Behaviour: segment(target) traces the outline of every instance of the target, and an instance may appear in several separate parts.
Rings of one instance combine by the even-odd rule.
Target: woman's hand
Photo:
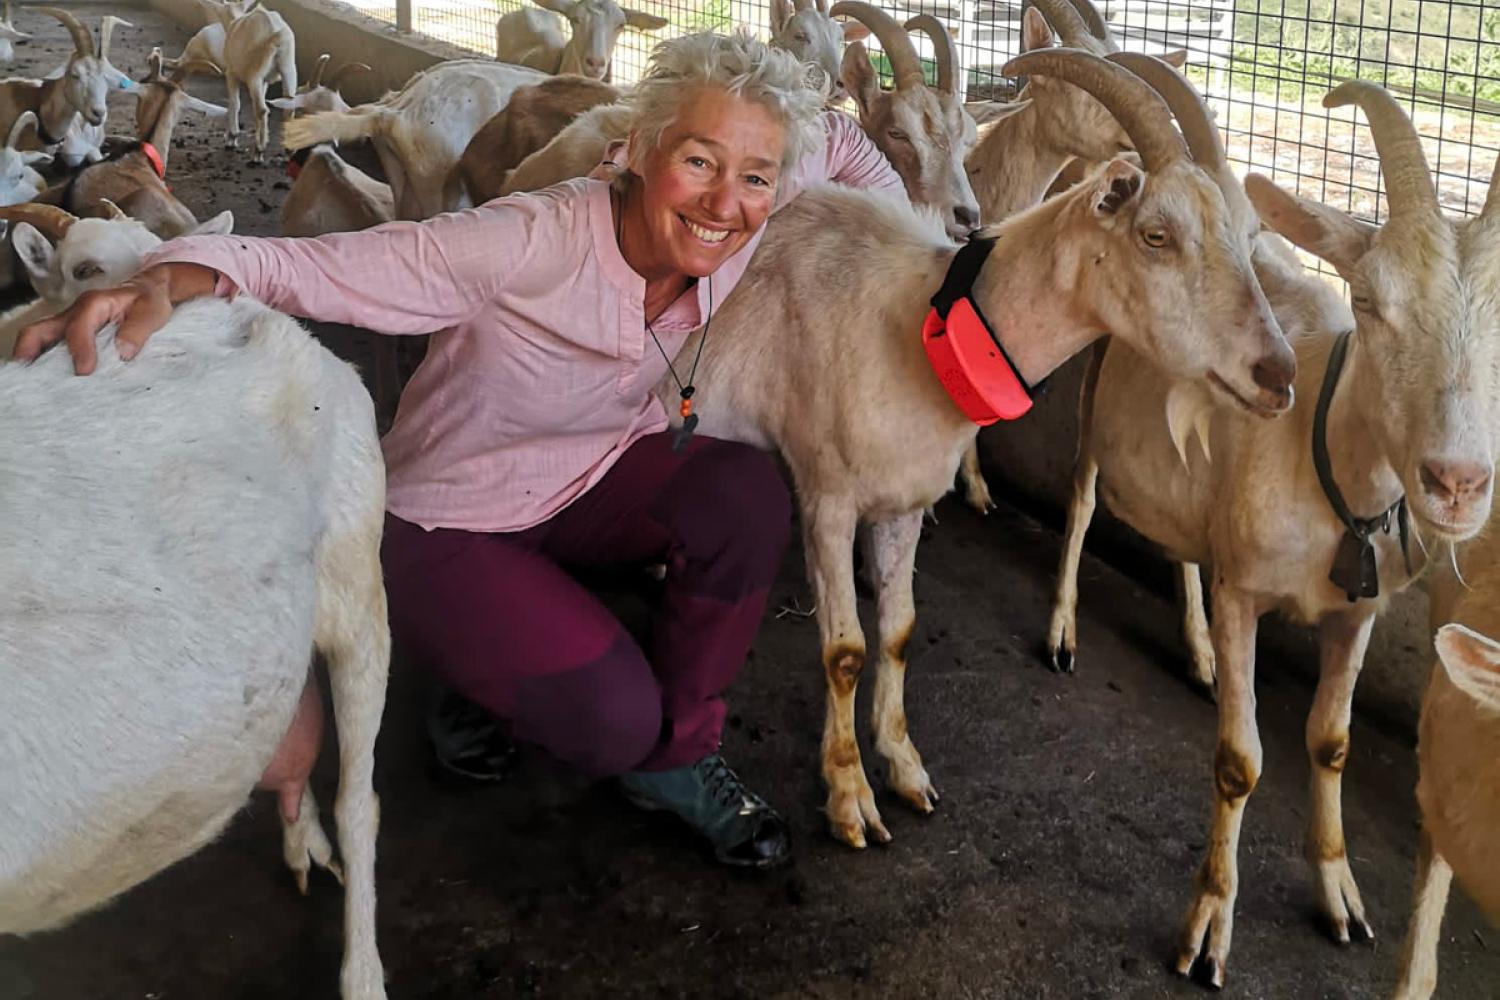
[[[212,294],[218,272],[200,265],[185,263],[167,263],[148,268],[120,286],[86,291],[67,310],[22,329],[13,352],[16,361],[29,361],[60,340],[65,340],[77,375],[91,374],[96,366],[96,333],[111,322],[120,323],[115,338],[117,352],[123,361],[132,359],[151,335],[168,321],[174,304],[189,298]]]

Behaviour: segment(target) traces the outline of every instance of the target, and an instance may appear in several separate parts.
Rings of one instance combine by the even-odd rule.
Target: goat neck
[[[991,126],[967,160],[967,172],[980,208],[982,220],[997,223],[1039,202],[1073,154],[1043,140],[1040,135],[1042,124],[1037,111],[1029,106],[996,122]]]
[[[1356,518],[1372,517],[1390,508],[1403,496],[1403,485],[1383,445],[1378,415],[1385,394],[1368,346],[1353,336],[1329,407],[1326,426],[1326,441],[1333,478],[1348,508]],[[1314,405],[1327,369],[1327,354],[1333,341],[1325,337],[1318,348],[1323,354],[1322,363],[1306,365],[1304,405],[1297,410],[1308,427],[1306,440],[1310,440]],[[1303,457],[1308,475],[1314,475],[1310,448]]]

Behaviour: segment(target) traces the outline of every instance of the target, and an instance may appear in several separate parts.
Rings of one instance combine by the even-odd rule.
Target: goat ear
[[[1245,179],[1245,191],[1264,224],[1297,246],[1328,262],[1342,275],[1347,277],[1367,251],[1377,228],[1337,210],[1287,192],[1262,175],[1251,173]]]
[[[779,33],[794,13],[790,0],[771,0],[770,27],[773,34]]]
[[[626,25],[640,31],[656,31],[665,27],[670,23],[668,19],[629,8],[622,8],[626,17]]]
[[[28,223],[20,222],[15,225],[11,232],[11,238],[16,251],[30,277],[34,287],[49,275],[54,255],[54,250],[50,242],[34,227]]]
[[[873,102],[879,96],[880,88],[879,78],[864,45],[859,42],[853,42],[846,47],[842,60],[841,77],[845,87],[858,104],[862,117],[867,117],[870,113]]]
[[[199,224],[183,234],[191,236],[202,235],[229,235],[233,230],[234,219],[231,210],[225,210],[206,221]]]
[[[843,40],[846,44],[866,39],[871,36],[871,29],[860,21],[850,20],[842,23]]]
[[[1189,54],[1187,49],[1177,49],[1159,55],[1158,58],[1177,69],[1181,69],[1186,65]]]
[[[286,112],[296,111],[302,107],[304,94],[299,94],[292,97],[279,97],[270,99],[266,102],[271,106]],[[221,112],[227,113],[226,109],[221,109]]]
[[[1111,160],[1094,178],[1089,194],[1091,208],[1095,216],[1104,217],[1116,215],[1139,194],[1144,180],[1144,172],[1124,159],[1116,158]]]
[[[40,163],[44,165],[52,161],[54,154],[40,151],[22,151],[20,155],[24,164],[28,166],[33,166]]]
[[[533,0],[538,6],[547,9],[566,17],[570,16],[578,4],[577,0]]]
[[[1044,15],[1035,7],[1028,7],[1023,17],[1022,52],[1051,47],[1057,44],[1057,37]]]
[[[1457,623],[1449,623],[1439,629],[1435,638],[1435,644],[1440,661],[1449,679],[1463,692],[1488,708],[1500,709],[1500,643],[1484,635]]]
[[[978,126],[1001,121],[1029,107],[1033,101],[1029,99],[1009,102],[989,101],[979,101],[966,103],[963,108],[973,119]]]

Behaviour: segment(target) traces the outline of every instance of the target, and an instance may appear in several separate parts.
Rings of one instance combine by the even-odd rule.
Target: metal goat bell
[[[1374,547],[1368,537],[1346,530],[1340,540],[1329,576],[1330,581],[1345,592],[1351,604],[1361,598],[1375,598],[1379,592],[1379,577],[1377,560]]]

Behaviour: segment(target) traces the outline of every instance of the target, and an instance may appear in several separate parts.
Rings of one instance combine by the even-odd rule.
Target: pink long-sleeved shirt
[[[383,441],[390,512],[421,527],[513,532],[545,521],[590,488],[636,439],[667,427],[666,413],[652,391],[668,365],[645,329],[645,281],[630,268],[617,248],[607,183],[579,178],[536,193],[506,197],[463,212],[312,239],[193,237],[174,240],[155,250],[143,263],[192,262],[219,271],[218,295],[244,292],[283,312],[316,320],[355,325],[385,334],[433,334],[426,357],[403,393],[395,423]],[[827,142],[782,175],[777,208],[812,184],[831,181],[905,194],[900,179],[851,118],[830,112],[823,115]],[[757,232],[748,245],[674,301],[652,325],[667,356],[672,356],[715,304],[722,303],[742,275],[762,234]]]

